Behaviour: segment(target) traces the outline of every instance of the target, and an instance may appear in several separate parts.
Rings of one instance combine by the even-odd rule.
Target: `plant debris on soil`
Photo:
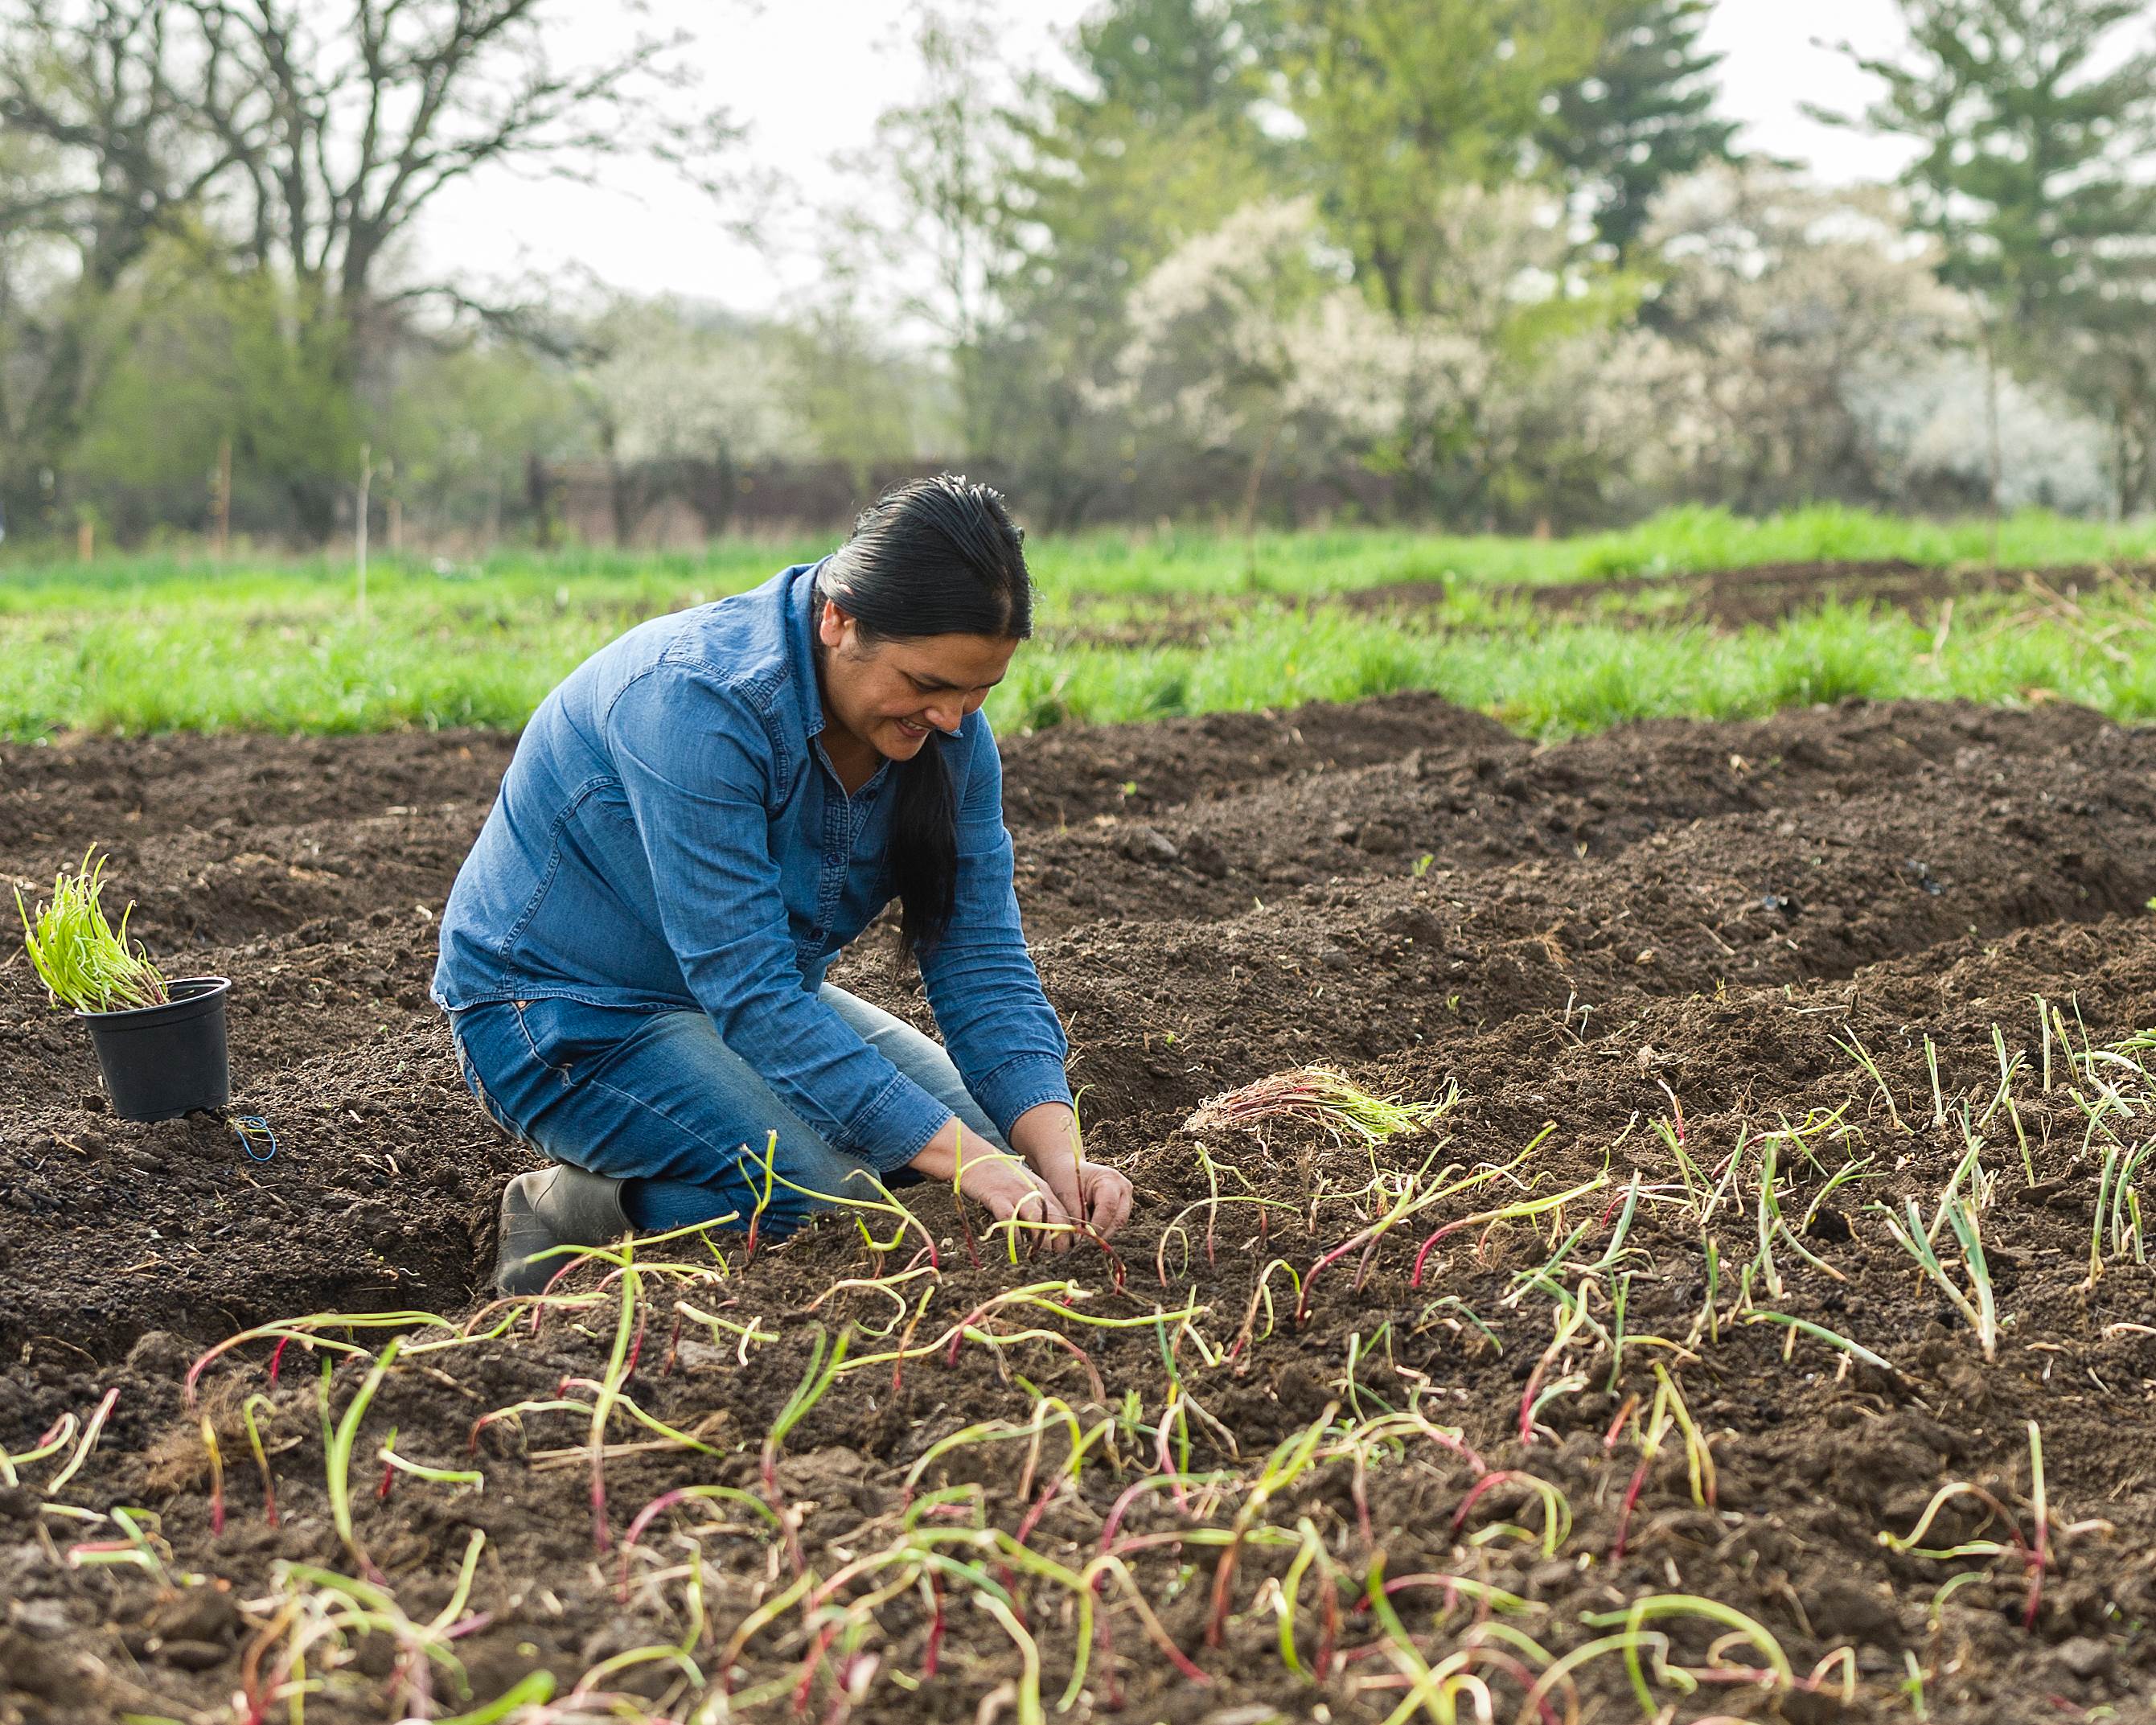
[[[61,740],[0,750],[0,863],[28,891],[95,842],[110,853],[109,896],[170,975],[229,975],[235,1111],[269,1123],[275,1153],[215,1117],[140,1127],[109,1113],[81,1026],[48,1007],[19,956],[0,978],[0,1722],[111,1721],[1038,1720],[1049,1712],[1247,1725],[1274,1718],[2040,1720],[2142,1715],[2156,1686],[2156,1317],[2143,1220],[2156,1108],[2156,738],[2076,709],[1851,704],[1737,725],[1661,721],[1545,748],[1427,696],[1368,703],[1007,738],[1008,811],[1043,980],[1069,1026],[1091,1148],[1137,1183],[1137,1214],[1113,1247],[1018,1260],[938,1189],[753,1250],[726,1231],[591,1255],[543,1298],[494,1301],[485,1284],[500,1186],[532,1162],[466,1096],[427,992],[438,911],[511,752],[500,735]],[[844,983],[927,1024],[880,926],[841,964]]]

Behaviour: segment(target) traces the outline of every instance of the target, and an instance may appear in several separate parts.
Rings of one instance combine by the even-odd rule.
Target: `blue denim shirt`
[[[852,1031],[814,995],[831,959],[893,896],[887,855],[896,778],[887,762],[850,798],[817,739],[824,723],[812,653],[812,564],[787,569],[753,591],[641,624],[592,656],[543,701],[523,733],[495,803],[454,886],[442,922],[434,998],[450,1011],[488,1002],[552,997],[660,1010],[700,1007],[788,1106],[834,1146],[886,1172],[907,1163],[942,1127],[948,1111]],[[928,1001],[965,1086],[1006,1136],[1017,1117],[1045,1101],[1069,1101],[1066,1040],[1027,951],[1014,891],[1012,844],[1002,817],[1000,759],[984,715],[976,711],[941,748],[957,793],[958,864],[953,915],[944,938],[920,958]]]

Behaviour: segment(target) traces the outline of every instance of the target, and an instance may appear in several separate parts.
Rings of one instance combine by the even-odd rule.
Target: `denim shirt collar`
[[[825,727],[815,655],[814,591],[816,578],[828,558],[802,567],[788,583],[783,602],[787,652],[794,675],[804,737],[813,741]]]
[[[826,726],[817,669],[814,606],[815,579],[826,559],[803,568],[788,583],[783,600],[788,656],[798,693],[799,714],[807,745],[812,754],[832,773],[834,787],[843,791],[843,785],[819,738]],[[875,795],[891,776],[891,764],[887,759],[880,762],[869,778],[848,798],[849,802]]]

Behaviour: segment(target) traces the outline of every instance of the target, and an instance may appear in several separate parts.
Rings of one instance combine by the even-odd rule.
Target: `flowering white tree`
[[[583,373],[584,385],[602,425],[602,439],[614,459],[626,464],[721,457],[743,463],[798,451],[803,434],[787,403],[786,355],[768,330],[719,316],[702,316],[670,299],[618,300],[597,318],[589,337],[593,360]]]
[[[807,439],[789,403],[788,352],[776,330],[711,313],[699,313],[669,298],[642,300],[623,297],[590,319],[576,341],[579,386],[591,413],[598,446],[609,468],[616,541],[625,543],[648,509],[664,496],[675,495],[695,508],[709,531],[723,527],[736,470],[746,464],[799,452]]]
[[[1968,340],[1974,326],[1968,302],[1938,281],[1930,242],[1910,235],[1894,193],[1882,187],[1822,189],[1772,167],[1715,166],[1674,185],[1658,200],[1644,241],[1666,274],[1641,324],[1622,342],[1598,403],[1656,428],[1641,444],[1637,476],[1657,494],[1702,495],[1739,509],[1763,510],[1821,495],[1878,495],[1893,485],[1868,409]]]
[[[1353,280],[1349,259],[1331,243],[1309,198],[1250,206],[1177,249],[1136,287],[1130,303],[1131,337],[1102,403],[1248,463],[1245,515],[1254,514],[1270,461],[1285,447],[1307,465],[1347,457],[1408,476],[1436,501],[1486,514],[1506,506],[1592,448],[1589,433],[1609,424],[1578,412],[1575,401],[1605,357],[1617,303],[1605,287],[1575,272],[1556,202],[1532,187],[1460,187],[1445,194],[1435,208],[1448,264],[1433,272],[1429,311],[1404,318],[1380,308]]]
[[[1881,475],[1901,501],[1915,506],[1979,504],[1989,495],[1994,449],[1986,429],[1991,382],[1979,354],[1955,351],[1884,379],[1866,375],[1852,380],[1848,392],[1851,408],[1875,452]],[[2057,389],[2009,376],[1997,378],[1999,501],[2003,507],[2041,506],[2076,513],[2098,513],[2112,507],[2117,493],[2111,442],[2105,429]]]

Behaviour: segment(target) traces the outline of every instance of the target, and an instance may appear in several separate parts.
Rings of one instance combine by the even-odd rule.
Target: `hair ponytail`
[[[1030,634],[1033,592],[1019,529],[1013,524],[998,491],[947,474],[908,483],[887,492],[857,518],[852,537],[822,566],[815,583],[818,602],[836,601],[855,620],[863,640],[911,639],[944,634],[966,634],[1017,641]],[[920,751],[900,767],[889,855],[901,909],[901,960],[939,941],[953,911],[957,870],[957,798],[940,734],[932,732]]]

